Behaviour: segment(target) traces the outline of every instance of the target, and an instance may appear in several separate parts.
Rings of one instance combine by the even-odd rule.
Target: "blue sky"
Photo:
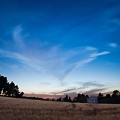
[[[0,74],[8,77],[9,81],[13,81],[19,85],[20,90],[26,93],[31,94],[42,94],[57,95],[68,94],[83,93],[92,95],[101,92],[109,92],[115,89],[120,90],[120,54],[120,1],[118,0],[53,0],[0,0]]]

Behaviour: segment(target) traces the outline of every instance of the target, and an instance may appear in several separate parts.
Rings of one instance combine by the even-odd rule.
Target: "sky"
[[[97,94],[100,92],[105,93],[110,92],[116,89],[120,91],[120,0],[0,0],[0,74],[7,77],[8,81],[12,81],[19,86],[21,92],[22,90],[26,95],[47,96],[45,95],[53,96],[69,94],[70,95],[75,95],[78,93],[82,93],[92,95]]]

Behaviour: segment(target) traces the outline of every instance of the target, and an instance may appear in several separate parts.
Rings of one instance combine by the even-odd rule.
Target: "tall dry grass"
[[[13,98],[0,97],[0,120],[120,120],[120,105],[101,104],[86,104],[74,103],[56,102],[34,100],[30,100]]]

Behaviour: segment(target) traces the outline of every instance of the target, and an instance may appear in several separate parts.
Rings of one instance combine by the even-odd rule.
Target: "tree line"
[[[112,94],[113,95],[108,94],[104,95],[101,93],[99,93],[97,97],[98,103],[103,103],[116,104],[120,104],[120,92],[118,90],[114,90]],[[85,103],[89,102],[86,100],[90,97],[88,95],[80,94],[78,94],[77,97],[72,98],[74,99],[72,100],[70,96],[67,95],[63,98],[61,98],[61,97],[57,99],[57,101],[72,102],[76,102]]]
[[[21,92],[20,93],[19,88],[17,84],[16,86],[14,82],[10,82],[10,83],[8,82],[7,77],[1,76],[0,74],[0,95],[11,97],[16,97],[20,98],[21,97],[25,98],[26,99],[42,100],[50,100],[49,98],[47,99],[32,97],[25,97],[25,96],[23,97],[24,93],[25,92]],[[111,94],[106,94],[105,96],[101,93],[99,93],[97,97],[98,103],[103,103],[116,104],[120,104],[120,92],[118,90],[114,90],[112,94],[110,95]],[[88,97],[90,96],[82,94],[78,94],[77,96],[72,99],[71,98],[70,96],[66,95],[65,97],[61,98],[61,97],[56,100],[54,99],[52,99],[52,101],[71,102],[76,102],[85,103],[89,102],[86,100],[90,98]]]
[[[107,94],[105,96],[101,93],[98,94],[98,103],[107,103],[116,104],[120,104],[120,92],[118,90],[114,90],[112,94],[113,95]]]
[[[24,93],[19,91],[19,89],[18,85],[15,85],[15,83],[13,81],[9,83],[7,79],[8,78],[0,75],[0,95],[12,97],[18,97],[18,98],[22,97]]]
[[[101,93],[99,93],[97,97],[98,103],[103,103],[116,104],[120,104],[120,92],[118,90],[114,90],[112,94],[113,95],[107,94],[105,96]],[[89,102],[86,100],[90,97],[88,95],[80,94],[78,94],[77,97],[73,98],[73,100],[71,100],[70,96],[66,95],[62,100],[62,98],[58,98],[57,101],[72,102],[76,102],[85,103]]]
[[[70,102],[74,102],[87,103],[87,98],[90,96],[82,94],[78,94],[77,96],[72,99],[71,98],[70,96],[66,95],[65,97],[61,98],[61,97],[57,99],[57,101]]]

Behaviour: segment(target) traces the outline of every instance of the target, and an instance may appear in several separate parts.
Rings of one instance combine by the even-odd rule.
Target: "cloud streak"
[[[15,42],[17,46],[18,47],[22,47],[20,48],[25,47],[24,40],[24,36],[22,35],[23,29],[21,26],[22,25],[20,25],[16,26],[13,30],[13,39]]]
[[[77,82],[77,84],[78,84],[82,87],[77,87],[69,88],[61,91],[55,92],[50,93],[52,94],[56,94],[54,95],[61,94],[67,94],[72,92],[76,92],[85,90],[87,88],[91,89],[89,88],[93,87],[92,88],[94,87],[94,89],[84,92],[87,93],[94,93],[98,91],[99,90],[103,90],[107,88],[103,88],[106,86],[103,84],[101,84],[94,81],[89,81],[91,82],[84,82],[86,83],[81,82]]]
[[[109,46],[113,48],[116,48],[118,45],[115,43],[109,43]]]
[[[105,88],[96,88],[98,89],[94,89],[84,92],[84,94],[89,95],[98,95],[98,93],[103,91],[107,89]]]
[[[107,51],[102,51],[104,52],[96,53],[91,54],[91,57],[95,58],[96,57],[104,55],[111,53]]]
[[[78,84],[82,84],[83,88],[94,86],[92,87],[104,87],[104,85],[96,82],[97,81],[91,81],[89,82],[84,82],[86,83],[78,82]]]
[[[9,51],[2,49],[0,49],[0,54],[2,57],[6,57],[12,59],[14,59],[23,64],[33,68],[33,69],[46,74],[50,74],[57,77],[58,79],[62,81],[67,75],[75,69],[91,62],[95,60],[97,57],[109,54],[110,53],[109,51],[105,51],[99,52],[98,48],[92,47],[93,46],[88,46],[80,47],[72,49],[67,49],[63,48],[59,45],[55,46],[49,46],[48,49],[45,49],[46,46],[38,47],[40,48],[36,50],[35,48],[31,46],[32,47],[28,49],[27,44],[25,44],[22,34],[22,33],[24,29],[20,26],[16,26],[13,32],[13,36],[14,40],[19,47],[19,45],[21,46],[21,50],[21,51],[20,51],[16,50],[17,51]],[[25,51],[23,54],[22,50],[23,51]]]

